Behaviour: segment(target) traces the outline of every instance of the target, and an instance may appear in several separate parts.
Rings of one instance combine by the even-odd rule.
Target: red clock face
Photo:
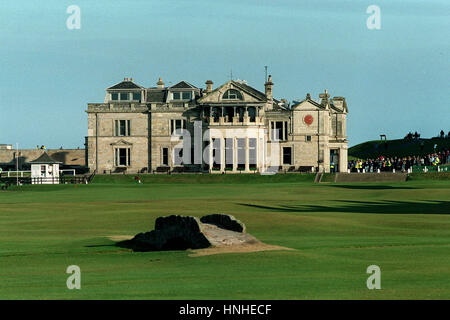
[[[304,121],[308,126],[312,124],[314,120],[313,116],[311,115],[307,115],[304,117]]]

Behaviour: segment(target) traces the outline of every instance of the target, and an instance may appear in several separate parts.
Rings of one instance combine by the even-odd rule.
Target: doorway
[[[339,172],[339,149],[331,149],[330,152],[330,172],[333,173]]]

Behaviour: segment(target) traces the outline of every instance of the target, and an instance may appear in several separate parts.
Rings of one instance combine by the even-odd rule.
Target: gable
[[[196,87],[189,83],[185,81],[180,81],[180,82],[170,87],[171,89],[175,88],[176,89],[197,89]]]
[[[265,94],[247,85],[233,81],[230,81],[217,88],[211,92],[206,94],[197,101],[200,103],[259,103],[267,101]],[[242,100],[231,100],[223,99],[223,95],[230,89],[233,89],[238,91],[242,97]]]
[[[142,87],[135,84],[134,82],[130,81],[123,81],[113,86],[108,88],[109,89],[141,89]]]
[[[311,99],[306,99],[292,106],[292,110],[322,110],[325,108]]]
[[[110,145],[115,146],[121,146],[119,145],[126,146],[132,146],[133,144],[124,140],[120,139],[122,140],[119,140],[110,144]]]

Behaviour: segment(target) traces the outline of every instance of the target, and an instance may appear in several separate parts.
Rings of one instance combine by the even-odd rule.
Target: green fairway
[[[313,184],[314,175],[287,174],[272,176],[248,175],[176,175],[142,176],[143,185],[135,184],[132,176],[97,176],[91,185],[28,186],[12,187],[7,191],[0,191],[0,299],[450,299],[450,181],[415,179],[402,183],[382,184]],[[287,247],[295,250],[224,254],[196,257],[188,257],[189,251],[153,252],[137,253],[117,246],[109,237],[132,235],[153,229],[155,219],[162,215],[176,214],[200,216],[212,213],[232,214],[246,224],[248,232],[265,243]],[[66,286],[66,267],[77,264],[81,269],[81,290],[69,290]],[[369,290],[366,286],[368,265],[378,265],[381,269],[381,290]]]

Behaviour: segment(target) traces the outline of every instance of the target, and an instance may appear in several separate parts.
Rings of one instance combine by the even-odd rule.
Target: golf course
[[[413,174],[407,182],[387,183],[315,183],[313,174],[243,175],[142,175],[142,184],[136,183],[133,176],[125,175],[96,176],[90,184],[42,185],[13,186],[0,193],[0,299],[450,299],[450,177],[448,173],[435,174]],[[249,233],[265,244],[283,247],[278,250],[197,255],[192,250],[178,251],[136,252],[116,245],[122,240],[153,229],[156,217],[176,214],[200,217],[212,213],[231,214],[245,224]],[[69,290],[66,285],[67,266],[78,265],[81,271],[81,290]],[[381,290],[369,290],[366,285],[369,265],[378,265],[381,271]]]

